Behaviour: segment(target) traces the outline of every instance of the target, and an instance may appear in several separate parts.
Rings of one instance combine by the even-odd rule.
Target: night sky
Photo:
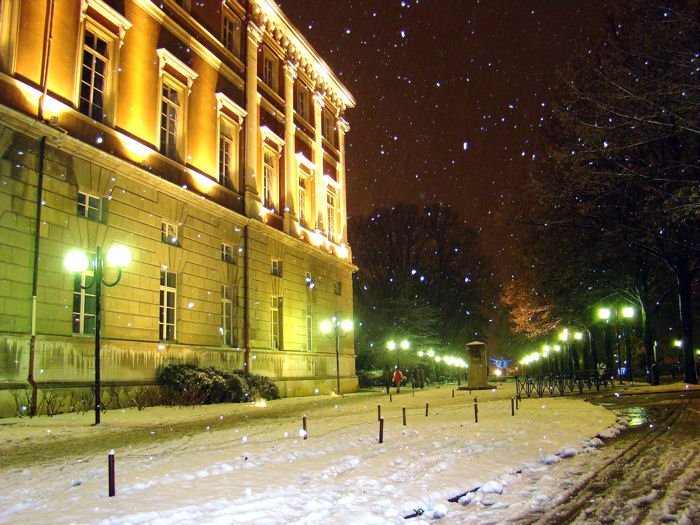
[[[495,256],[498,247],[507,246],[507,233],[498,220],[501,210],[514,200],[537,151],[538,134],[553,105],[557,91],[557,71],[570,61],[575,47],[587,46],[599,36],[607,12],[606,1],[586,0],[381,0],[377,1],[283,0],[279,5],[354,96],[358,106],[345,114],[351,126],[347,146],[348,214],[369,215],[376,208],[402,201],[420,204],[433,199],[449,205],[481,232],[485,247]]]

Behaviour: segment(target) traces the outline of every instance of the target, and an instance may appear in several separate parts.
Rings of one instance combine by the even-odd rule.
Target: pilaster
[[[345,135],[350,129],[348,122],[341,117],[337,121],[339,157],[338,174],[338,181],[340,189],[340,193],[338,201],[341,232],[338,242],[347,242],[347,219],[346,196],[346,176],[345,172],[346,168],[345,153]]]
[[[295,145],[294,105],[293,88],[297,73],[297,67],[288,59],[284,64],[284,89],[285,111],[284,144],[284,183],[285,187],[284,202],[284,231],[288,233],[292,232],[296,233],[298,224],[297,209],[298,192],[296,170]]]
[[[313,148],[315,169],[314,178],[314,199],[313,203],[314,209],[315,228],[320,229],[325,231],[325,223],[324,212],[325,190],[323,182],[323,148],[322,125],[322,112],[324,105],[323,97],[319,92],[313,94],[315,139]]]
[[[262,37],[262,32],[253,22],[249,21],[247,27],[246,64],[246,87],[245,91],[247,115],[245,128],[246,132],[245,147],[245,175],[244,180],[245,202],[245,214],[249,217],[258,217],[261,200],[259,186],[262,182],[260,177],[256,177],[258,169],[258,149],[259,139],[258,135],[259,123],[259,104],[260,98],[257,91],[257,73],[258,67],[257,63],[258,47]]]

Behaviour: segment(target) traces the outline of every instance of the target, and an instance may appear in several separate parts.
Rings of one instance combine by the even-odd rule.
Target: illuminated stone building
[[[164,364],[183,362],[262,374],[274,378],[283,397],[336,390],[336,342],[320,333],[319,324],[337,314],[352,317],[351,255],[346,236],[345,111],[356,104],[348,91],[272,0],[158,0],[0,0],[0,397],[3,413],[15,410],[9,390],[89,387],[94,371],[95,297],[80,286],[91,274],[74,277],[62,264],[69,249],[80,248],[89,254],[118,242],[129,247],[134,257],[115,287],[102,287],[102,379],[104,386],[150,384]],[[351,333],[340,341],[340,379],[343,392],[357,389]]]

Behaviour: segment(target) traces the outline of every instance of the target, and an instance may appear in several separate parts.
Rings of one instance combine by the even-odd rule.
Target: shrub
[[[172,401],[187,405],[202,403],[207,404],[225,402],[241,402],[258,398],[271,399],[279,399],[279,392],[277,387],[269,378],[258,375],[246,375],[241,371],[228,372],[211,367],[203,369],[187,364],[167,365],[162,371],[159,377],[159,381],[163,387],[167,398]]]
[[[384,386],[385,382],[383,376],[383,371],[379,369],[370,369],[368,370],[363,370],[357,371],[358,380],[360,388],[378,387]]]

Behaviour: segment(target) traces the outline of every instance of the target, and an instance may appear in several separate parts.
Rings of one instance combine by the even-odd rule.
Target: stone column
[[[284,64],[284,98],[285,102],[284,153],[284,165],[285,169],[284,178],[285,187],[284,202],[284,232],[297,234],[298,217],[296,213],[298,196],[295,155],[294,99],[293,94],[294,81],[297,73],[297,67],[288,59]]]
[[[346,196],[346,183],[345,142],[345,135],[350,129],[347,121],[341,117],[337,119],[339,159],[338,168],[338,181],[340,188],[340,194],[338,197],[338,201],[340,224],[341,231],[338,239],[338,243],[347,242],[347,219]]]
[[[247,28],[246,65],[246,85],[245,90],[247,115],[245,129],[246,133],[245,144],[245,175],[244,182],[245,214],[249,217],[258,217],[261,200],[259,186],[262,181],[258,174],[258,163],[259,99],[257,91],[257,64],[258,46],[262,36],[262,32],[253,22],[248,22]]]
[[[315,128],[314,155],[313,161],[315,165],[314,184],[314,198],[313,202],[314,210],[315,229],[317,229],[325,231],[325,218],[324,214],[325,202],[325,196],[323,176],[323,148],[322,125],[322,112],[324,105],[323,96],[319,93],[314,93],[313,97],[314,109],[314,124]]]

